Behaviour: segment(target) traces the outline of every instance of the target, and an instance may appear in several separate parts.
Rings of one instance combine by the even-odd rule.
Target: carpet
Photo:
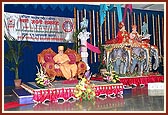
[[[78,82],[78,80],[66,80],[62,81],[62,84],[77,84]]]
[[[9,110],[7,109],[15,108],[20,106],[24,106],[28,104],[18,104],[20,103],[13,101],[15,102],[8,102],[4,104],[4,110]]]

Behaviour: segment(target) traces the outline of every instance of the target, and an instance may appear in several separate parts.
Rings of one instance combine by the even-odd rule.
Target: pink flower
[[[44,85],[46,86],[51,82],[47,79],[45,80],[44,81]]]

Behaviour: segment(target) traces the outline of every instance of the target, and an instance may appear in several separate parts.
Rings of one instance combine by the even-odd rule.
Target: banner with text
[[[73,42],[73,37],[72,39],[73,32],[74,22],[73,18],[60,17],[50,16],[29,15],[25,14],[11,13],[5,12],[4,15],[4,29],[5,33],[7,36],[11,36],[18,40],[25,40],[37,42]]]

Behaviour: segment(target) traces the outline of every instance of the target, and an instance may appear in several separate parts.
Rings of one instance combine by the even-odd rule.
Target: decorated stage
[[[35,82],[32,82],[22,83],[21,87],[25,90],[29,92],[29,95],[25,96],[24,97],[26,97],[25,99],[31,98],[28,100],[31,100],[30,103],[43,103],[47,101],[56,102],[58,102],[58,100],[63,100],[63,102],[68,102],[71,100],[79,100],[75,97],[74,93],[75,87],[77,83],[69,84],[68,84],[64,81],[54,81],[53,83],[52,81],[53,87],[51,88],[41,88],[36,85]],[[115,97],[122,97],[124,89],[124,85],[130,85],[134,84],[137,86],[143,85],[147,86],[149,82],[150,83],[163,83],[164,79],[164,76],[161,76],[151,75],[149,76],[144,76],[132,77],[128,77],[120,78],[120,81],[121,83],[110,84],[101,80],[101,79],[92,78],[91,83],[94,84],[95,92],[95,94],[97,98],[101,98],[101,96],[110,97],[110,98]],[[18,95],[18,93],[22,93],[18,91],[14,91],[17,96],[17,97],[20,102],[18,103],[24,103],[23,94]],[[26,103],[28,103],[27,101]],[[93,80],[94,79],[96,80]]]
[[[120,77],[120,82],[125,86],[129,86],[133,84],[137,86],[146,85],[148,85],[148,83],[161,82],[165,81],[164,80],[164,76],[162,75],[149,75],[147,76],[143,76],[129,77]],[[91,80],[103,81],[102,77],[95,78],[93,77],[92,76]]]
[[[59,99],[63,99],[64,101],[68,101],[72,98],[76,100],[77,98],[75,96],[74,92],[76,84],[63,84],[63,81],[56,81],[52,83],[53,87],[51,88],[44,88],[42,89],[38,87],[35,83],[35,82],[22,83],[21,87],[25,89],[27,91],[33,95],[33,101],[38,103],[42,103],[46,101],[57,102],[58,102]],[[108,97],[111,97],[119,95],[122,96],[123,92],[123,84],[121,83],[113,84],[109,84],[103,81],[91,81],[92,84],[95,84],[94,89],[95,87],[95,96],[97,97],[101,97],[99,96],[104,95]]]
[[[147,85],[149,84],[147,83],[161,82],[165,81],[164,80],[164,76],[161,75],[161,76],[156,75],[158,76],[154,75],[150,75],[148,76],[144,76],[130,77],[126,77],[120,78],[120,82],[124,84],[122,85],[129,85],[127,86],[134,84],[137,86],[140,86],[141,84],[146,86]]]

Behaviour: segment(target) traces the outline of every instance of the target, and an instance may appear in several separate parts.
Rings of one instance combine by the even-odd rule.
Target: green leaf
[[[41,83],[39,82],[41,81],[37,81],[37,84]]]
[[[10,71],[15,71],[15,68],[11,67],[13,68],[10,68]]]
[[[44,82],[40,82],[41,85],[44,85]]]
[[[41,78],[37,78],[35,79],[36,81],[40,79]]]
[[[40,82],[44,80],[42,79],[39,80]]]
[[[115,75],[115,77],[120,77],[117,75]]]

